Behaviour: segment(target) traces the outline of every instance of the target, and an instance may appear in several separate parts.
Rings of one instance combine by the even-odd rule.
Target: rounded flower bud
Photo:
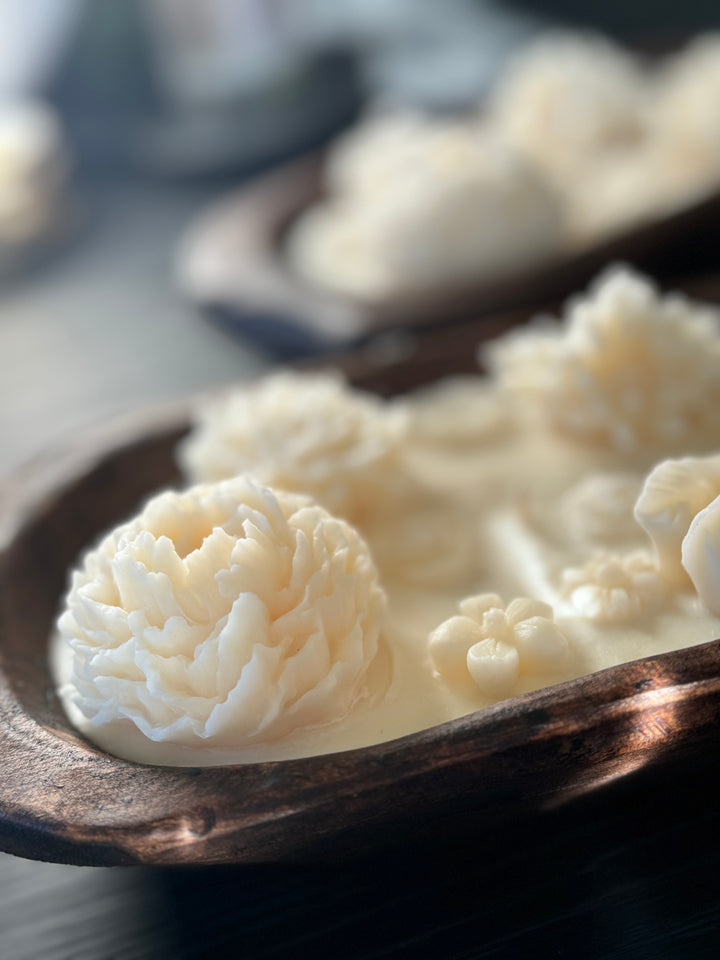
[[[563,573],[563,591],[578,614],[592,620],[614,622],[632,621],[657,613],[669,598],[667,586],[648,557],[642,551],[622,555],[606,554],[595,556],[581,568],[567,568]]]
[[[83,717],[82,732],[102,743],[123,743],[123,731],[140,731],[145,736],[141,759],[163,763],[164,744],[237,750],[277,739],[297,729],[327,724],[343,718],[358,700],[369,693],[368,670],[376,655],[385,601],[369,551],[355,530],[302,496],[272,491],[243,476],[214,485],[199,486],[182,493],[165,492],[152,499],[138,517],[116,528],[86,558],[74,576],[58,625],[70,674],[60,694],[71,715]]]

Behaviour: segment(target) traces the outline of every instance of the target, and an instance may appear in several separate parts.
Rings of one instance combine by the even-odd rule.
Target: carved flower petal
[[[510,695],[519,673],[520,660],[518,650],[510,644],[489,637],[473,645],[467,652],[467,668],[480,691],[488,697],[501,698]]]
[[[681,545],[694,516],[711,502],[720,492],[720,455],[700,458],[686,458],[675,460],[667,460],[657,465],[648,476],[635,507],[635,518],[651,539],[655,547],[659,572],[671,582],[681,584],[687,582],[687,576],[682,564]]]
[[[459,609],[464,616],[471,618],[481,624],[484,614],[492,608],[503,609],[504,605],[500,595],[493,593],[485,593],[479,595],[468,597],[462,600],[459,605]]]
[[[513,634],[523,670],[529,672],[550,675],[560,672],[566,665],[568,658],[568,642],[566,637],[552,620],[544,616],[535,616],[524,620],[515,626]]]
[[[467,616],[454,616],[440,624],[431,634],[429,640],[429,651],[435,669],[450,682],[462,682],[467,671],[467,656],[469,648],[484,637],[479,624]]]
[[[695,516],[682,543],[682,562],[704,606],[714,615],[720,615],[720,495]]]
[[[506,612],[507,622],[513,627],[530,618],[540,617],[552,620],[553,614],[552,607],[541,601],[524,597],[514,598],[508,606]]]

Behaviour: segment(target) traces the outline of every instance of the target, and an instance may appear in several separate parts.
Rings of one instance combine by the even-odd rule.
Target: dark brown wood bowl
[[[470,844],[531,814],[562,807],[582,793],[679,763],[696,771],[720,743],[720,641],[638,661],[512,699],[460,719],[388,743],[316,758],[212,768],[153,767],[113,758],[86,742],[69,725],[54,691],[47,664],[48,642],[69,569],[97,534],[131,514],[150,493],[179,481],[173,457],[174,446],[187,429],[189,404],[174,404],[101,427],[3,482],[0,495],[0,849],[25,857],[79,864],[203,864],[341,859],[419,844],[429,851],[454,843]],[[356,384],[388,394],[470,366],[471,346],[489,328],[479,322],[463,326],[451,340],[438,331],[424,335],[404,359],[389,360],[383,350],[352,355],[337,362]],[[519,318],[511,315],[490,325],[496,333]]]
[[[206,313],[276,351],[297,355],[346,346],[378,332],[450,323],[564,298],[582,288],[611,262],[623,261],[660,276],[674,276],[720,267],[720,191],[677,212],[630,228],[576,252],[569,251],[541,264],[490,282],[451,286],[375,303],[338,295],[310,285],[294,273],[285,254],[284,239],[292,221],[322,196],[322,154],[315,154],[281,168],[220,199],[191,227],[180,245],[176,270],[181,287]]]

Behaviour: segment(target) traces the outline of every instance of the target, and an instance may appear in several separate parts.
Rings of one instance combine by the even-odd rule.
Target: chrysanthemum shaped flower
[[[351,390],[338,375],[280,372],[238,389],[201,411],[194,430],[179,448],[179,460],[190,482],[218,481],[247,471],[269,486],[310,495],[331,513],[359,525],[383,498],[400,484],[399,447],[405,431],[404,415],[375,397]]]
[[[642,449],[685,450],[715,442],[720,428],[720,332],[715,311],[677,296],[661,297],[649,281],[625,269],[615,269],[603,276],[587,297],[570,304],[563,325],[556,324],[545,330],[515,332],[490,345],[485,354],[502,387],[518,393],[536,404],[542,416],[557,430],[584,442],[627,450]]]
[[[647,82],[641,70],[629,55],[598,35],[556,32],[547,34],[516,55],[491,96],[491,121],[499,127],[508,141],[560,181],[583,167],[600,152],[637,141],[643,132],[647,93]]]
[[[481,693],[494,699],[510,696],[521,672],[546,676],[561,673],[568,660],[568,640],[554,622],[552,608],[541,602],[526,598],[516,598],[506,608],[497,594],[483,594],[465,599],[460,605],[460,614],[447,620],[434,630],[429,639],[430,654],[435,667],[448,683],[462,686],[469,675]]]
[[[717,103],[720,96],[720,32],[703,34],[674,56],[666,59],[658,75],[655,98],[649,115],[652,129],[663,150],[689,183],[704,182],[710,186],[717,185],[720,175],[717,158],[720,150],[720,120],[717,109]]]
[[[714,615],[720,615],[720,497],[717,497],[694,517],[681,546],[682,562],[704,606]]]
[[[328,192],[346,196],[372,196],[394,186],[430,148],[437,148],[463,131],[466,125],[456,120],[437,120],[419,112],[393,109],[373,111],[332,143],[325,167],[324,177]]]
[[[633,518],[633,511],[642,480],[640,475],[620,472],[590,474],[565,492],[561,499],[562,525],[568,537],[578,542],[603,543],[616,543],[632,538],[636,529]]]
[[[501,395],[489,385],[486,378],[478,376],[446,377],[434,384],[414,391],[398,402],[407,413],[409,440],[428,445],[461,447],[470,444],[490,442],[506,435],[514,427],[513,414],[505,396]]]
[[[588,164],[567,186],[569,231],[579,244],[586,244],[663,218],[700,200],[712,188],[706,177],[691,173],[674,157],[668,147],[653,139],[642,144],[606,153]]]
[[[592,620],[614,622],[630,621],[659,611],[668,598],[668,586],[658,573],[650,559],[643,552],[634,552],[624,555],[605,554],[595,557],[582,567],[566,569],[563,574],[562,588],[577,613]]]
[[[720,494],[720,456],[715,456],[662,461],[650,472],[635,506],[635,518],[651,539],[656,551],[658,571],[669,581],[679,585],[687,583],[687,574],[682,564],[681,546],[694,517]]]
[[[369,299],[422,290],[444,284],[495,279],[498,275],[548,259],[565,241],[560,202],[542,174],[496,139],[481,135],[473,125],[456,123],[429,125],[427,135],[414,139],[412,150],[402,152],[403,163],[390,164],[376,191],[330,197],[298,219],[288,236],[288,255],[297,272],[312,283]]]
[[[108,725],[129,721],[162,751],[162,743],[235,749],[276,739],[293,730],[339,721],[367,692],[367,671],[376,655],[384,598],[367,548],[354,529],[305,498],[266,489],[245,476],[215,485],[201,485],[183,493],[165,492],[151,500],[140,515],[109,534],[74,573],[58,628],[72,656],[72,674],[61,695],[89,720],[88,736]]]
[[[404,501],[387,503],[362,530],[370,547],[384,582],[391,581],[432,588],[444,585],[459,585],[470,579],[476,571],[477,530],[464,511],[445,499],[411,492]]]

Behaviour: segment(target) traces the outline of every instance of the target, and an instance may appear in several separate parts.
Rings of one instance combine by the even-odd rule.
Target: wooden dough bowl
[[[290,267],[283,244],[291,221],[323,195],[321,153],[292,162],[220,199],[198,218],[180,245],[177,270],[182,289],[212,317],[269,347],[274,354],[301,355],[355,344],[380,331],[441,325],[549,302],[577,293],[610,263],[624,261],[657,275],[676,277],[717,267],[716,249],[720,240],[720,192],[654,221],[635,225],[577,251],[570,250],[536,266],[494,280],[450,286],[376,302],[365,301],[319,289],[301,280]]]
[[[211,768],[152,767],[112,758],[86,742],[70,728],[53,690],[47,666],[47,644],[68,572],[81,550],[103,530],[131,514],[152,491],[178,481],[172,450],[188,425],[187,405],[176,405],[101,427],[7,480],[0,492],[0,848],[20,856],[78,864],[203,864],[347,858],[414,844],[428,847],[475,840],[534,811],[557,810],[584,793],[676,763],[695,770],[720,744],[720,641],[639,661],[504,702],[491,708],[398,740],[344,753],[298,760]],[[493,324],[465,324],[451,340],[443,333],[424,334],[404,359],[389,360],[381,353],[354,354],[339,362],[356,383],[388,394],[472,365],[472,345],[490,329],[496,333],[514,317]]]

